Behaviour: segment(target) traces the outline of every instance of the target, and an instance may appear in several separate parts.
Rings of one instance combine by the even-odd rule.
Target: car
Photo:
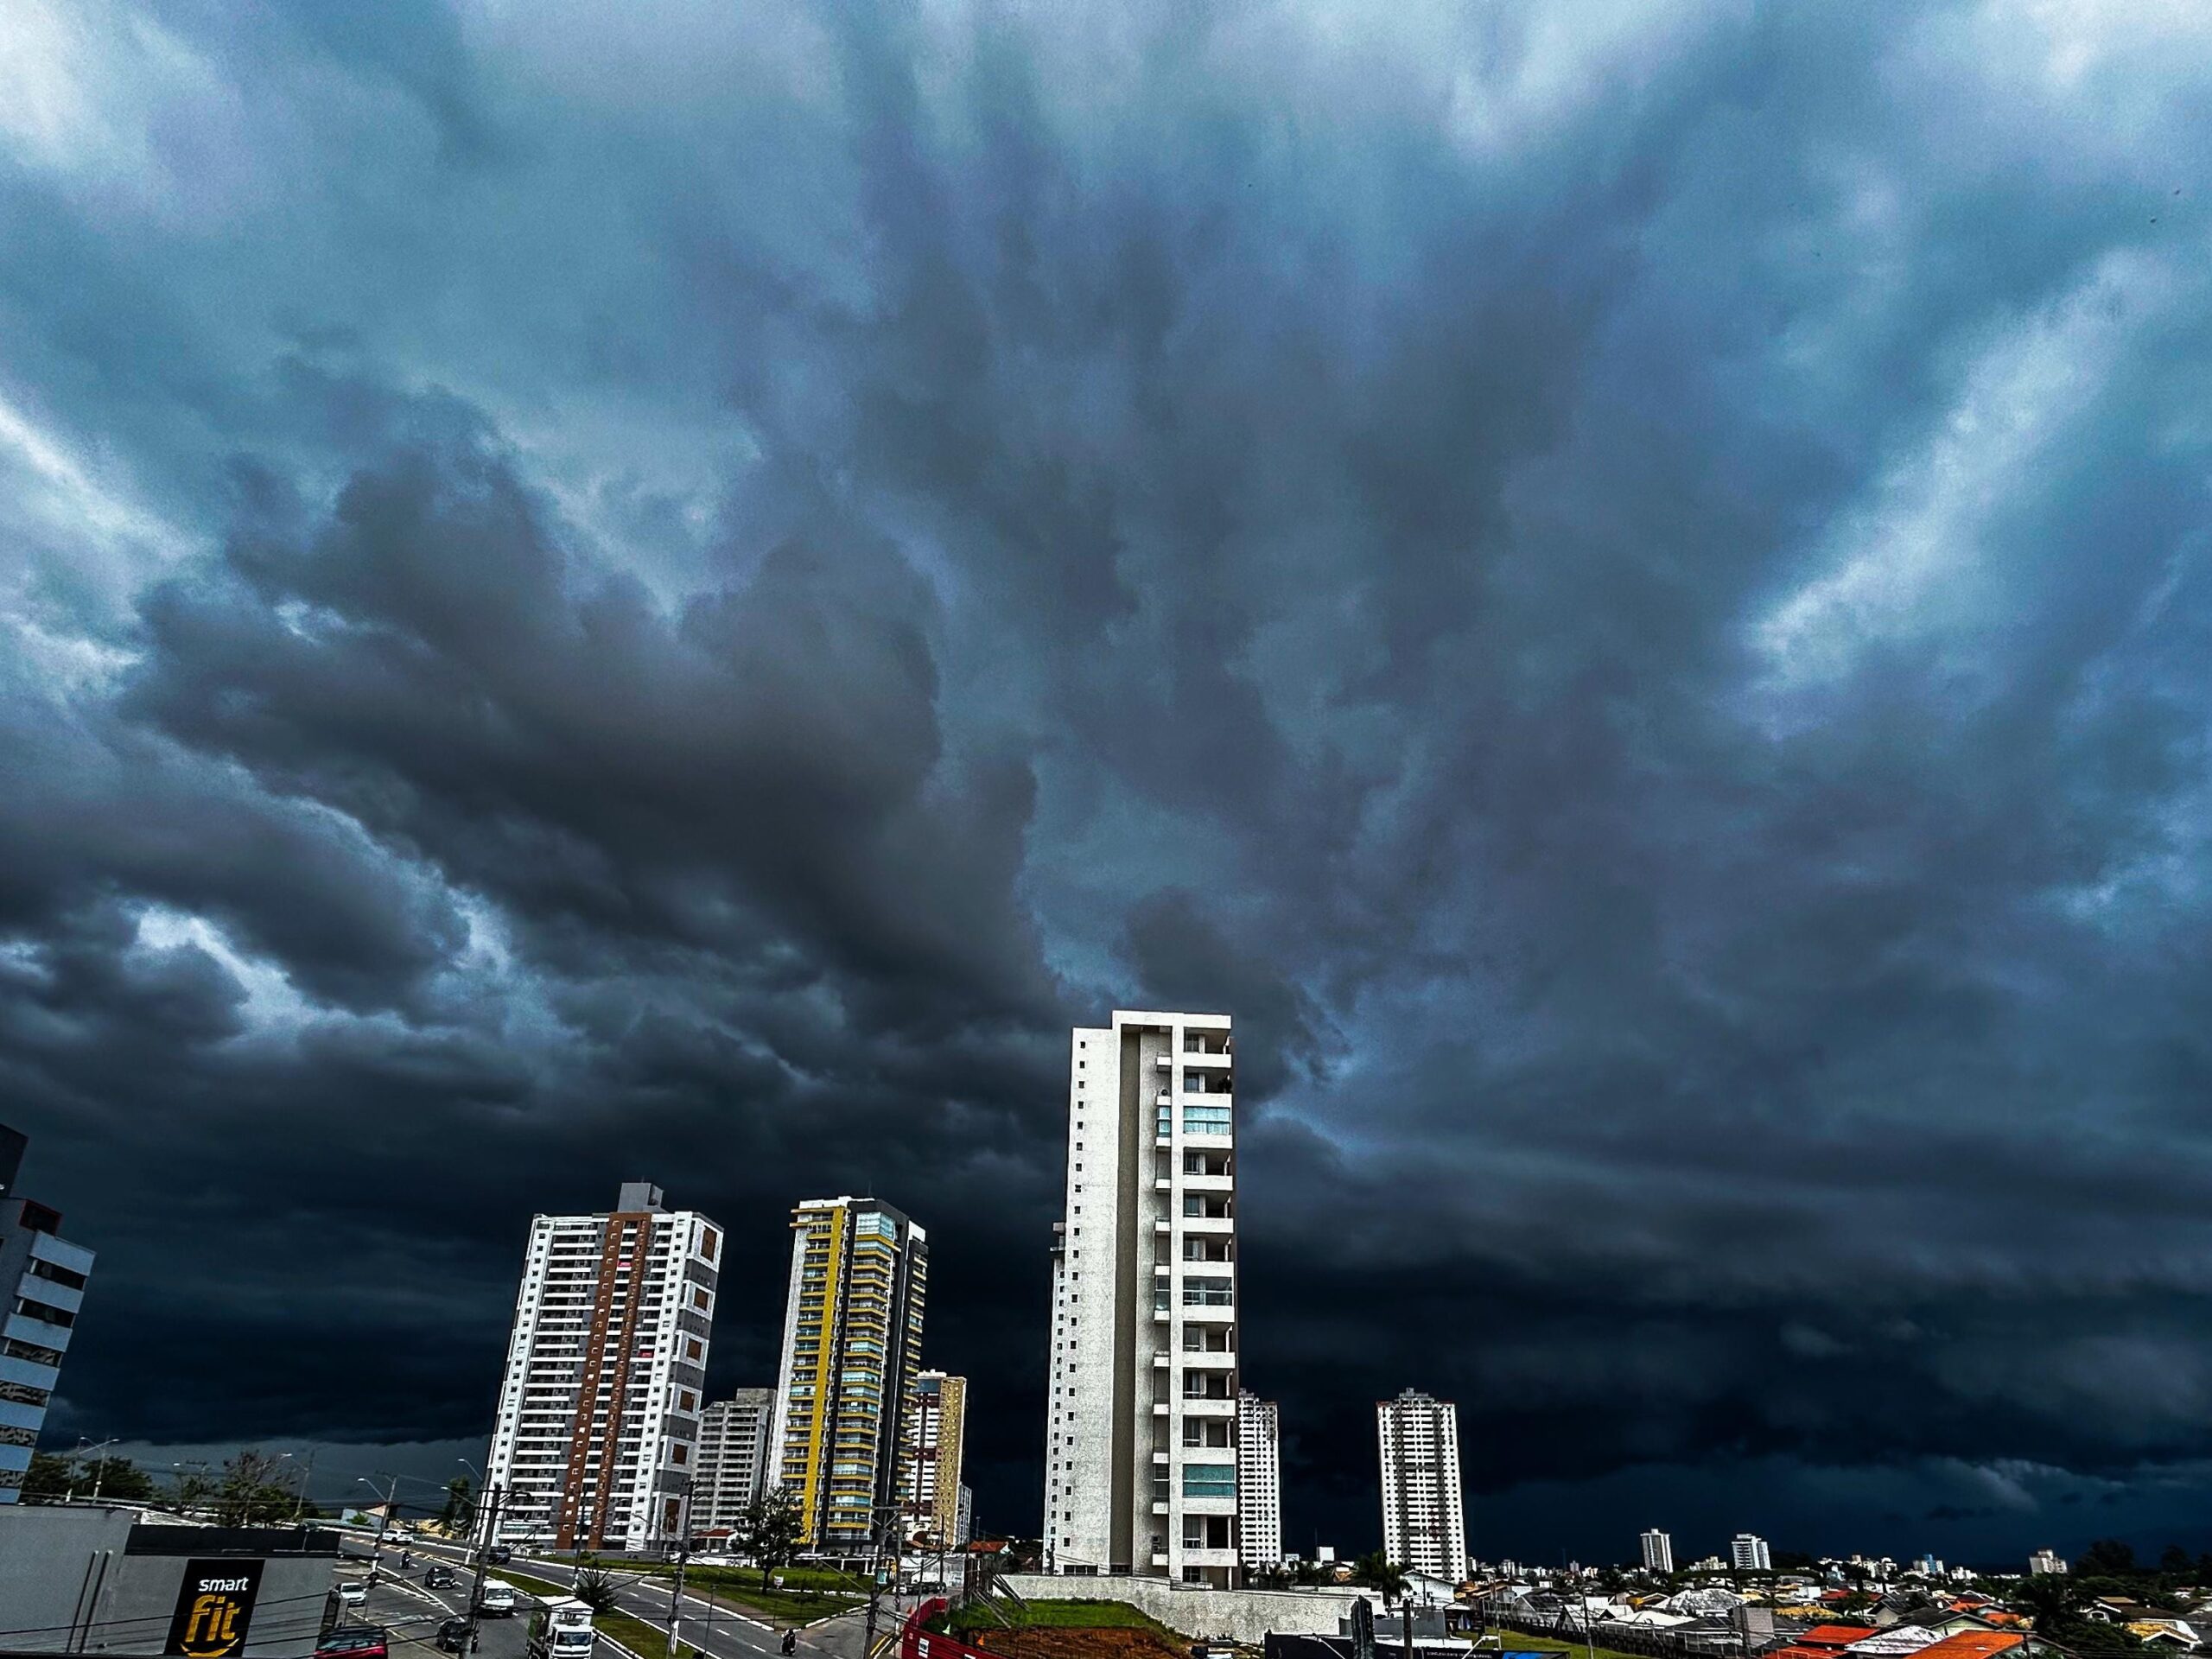
[[[433,1589],[453,1586],[456,1582],[456,1576],[451,1567],[441,1565],[432,1565],[426,1569],[423,1581],[425,1587]]]
[[[358,1608],[365,1603],[368,1593],[368,1586],[364,1580],[354,1580],[340,1582],[337,1586],[337,1593],[341,1604],[349,1608]]]
[[[493,1565],[507,1565],[513,1560],[513,1552],[511,1548],[502,1545],[493,1545],[488,1548],[486,1553],[487,1560]]]
[[[442,1651],[454,1654],[463,1653],[468,1646],[471,1629],[470,1621],[464,1618],[450,1618],[440,1623],[435,1635],[435,1646]]]
[[[382,1627],[365,1625],[340,1625],[333,1628],[319,1639],[314,1649],[315,1659],[389,1659],[388,1632]]]

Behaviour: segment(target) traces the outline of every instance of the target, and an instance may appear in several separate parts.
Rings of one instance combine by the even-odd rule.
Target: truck
[[[527,1659],[589,1659],[595,1638],[591,1608],[582,1600],[569,1596],[544,1600],[531,1615],[526,1641]]]

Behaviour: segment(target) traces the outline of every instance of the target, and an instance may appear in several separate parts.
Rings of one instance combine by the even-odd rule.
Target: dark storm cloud
[[[715,1345],[720,1382],[766,1376],[791,1199],[872,1186],[932,1227],[931,1358],[977,1376],[984,1520],[1033,1525],[1046,1224],[1056,1205],[1063,1030],[1120,1003],[1226,1007],[1243,1033],[1248,1381],[1286,1402],[1292,1535],[1369,1536],[1371,1401],[1414,1382],[1461,1401],[1481,1550],[1615,1552],[1654,1517],[1810,1543],[1996,1549],[2174,1520],[2212,1452],[2206,847],[2208,651],[2202,48],[2180,22],[1974,10],[1546,13],[1509,7],[1124,12],[1111,24],[953,11],[448,9],[191,13],[109,28],[79,9],[33,8],[17,98],[0,98],[0,1088],[101,1270],[57,1433],[446,1442],[482,1432],[523,1221],[645,1174],[728,1222],[748,1274]]]

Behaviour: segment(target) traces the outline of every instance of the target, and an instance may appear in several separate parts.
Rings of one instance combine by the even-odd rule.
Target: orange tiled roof
[[[1961,1631],[1920,1649],[1911,1659],[1984,1659],[2023,1645],[2026,1637],[2017,1632],[1978,1630]]]

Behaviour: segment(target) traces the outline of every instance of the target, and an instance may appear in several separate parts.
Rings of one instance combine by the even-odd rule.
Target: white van
[[[518,1606],[518,1592],[514,1586],[500,1580],[486,1579],[477,1597],[477,1609],[481,1615],[497,1617],[512,1617],[516,1613]]]

